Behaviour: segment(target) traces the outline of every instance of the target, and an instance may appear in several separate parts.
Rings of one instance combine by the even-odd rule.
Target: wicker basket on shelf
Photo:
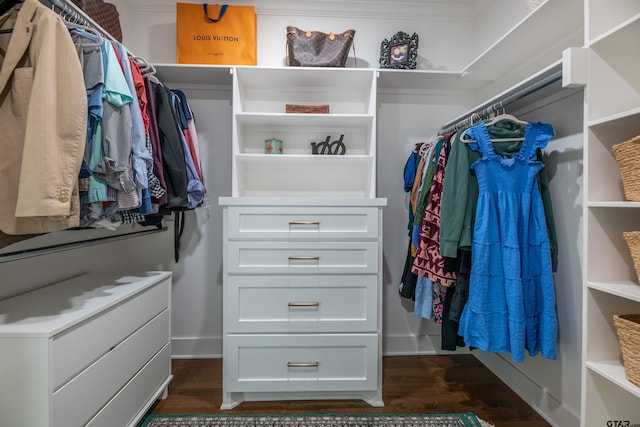
[[[625,375],[630,382],[639,387],[640,387],[640,314],[629,314],[627,315],[614,315],[613,318],[622,352]]]
[[[628,201],[640,201],[640,135],[633,138],[615,145],[612,147],[620,172],[625,196]]]
[[[623,236],[629,248],[632,258],[636,275],[638,279],[638,283],[640,283],[640,231],[634,231],[630,232],[623,232]]]

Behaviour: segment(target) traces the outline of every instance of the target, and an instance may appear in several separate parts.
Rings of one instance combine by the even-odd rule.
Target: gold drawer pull
[[[313,367],[317,367],[319,366],[319,362],[304,363],[300,363],[288,362],[287,365],[290,368],[296,368]]]
[[[313,260],[315,261],[319,261],[320,256],[290,256],[287,258],[291,261],[309,261]]]
[[[290,220],[289,225],[320,225],[320,222],[318,221],[291,221]]]
[[[290,307],[317,307],[319,306],[319,302],[289,302],[288,305]]]

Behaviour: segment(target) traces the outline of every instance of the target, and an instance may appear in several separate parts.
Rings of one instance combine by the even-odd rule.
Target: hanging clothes
[[[102,126],[103,130],[103,141],[104,157],[93,172],[99,175],[101,180],[105,181],[111,188],[127,193],[135,190],[136,186],[132,178],[130,159],[132,147],[132,117],[129,105],[134,99],[126,80],[114,47],[109,40],[105,40],[106,61],[107,67],[105,74],[105,86],[103,95],[104,109]]]
[[[50,232],[75,227],[79,224],[79,208],[78,175],[85,150],[87,126],[87,99],[83,81],[82,69],[75,47],[67,29],[59,16],[36,0],[26,0],[0,17],[0,29],[14,29],[11,33],[0,34],[0,130],[2,128],[0,170],[0,228],[2,233],[15,235]]]
[[[491,352],[510,352],[513,361],[523,362],[526,349],[532,357],[540,352],[544,358],[556,359],[557,319],[555,309],[555,292],[552,273],[551,251],[543,203],[535,177],[544,165],[536,159],[536,150],[544,148],[553,135],[552,125],[540,123],[527,123],[520,150],[513,156],[501,156],[496,153],[485,123],[480,123],[466,131],[476,142],[469,143],[470,148],[479,152],[482,157],[471,165],[478,179],[479,192],[473,233],[471,274],[469,288],[469,298],[460,319],[459,332],[467,345]]]
[[[437,163],[428,194],[426,198],[427,202],[422,219],[419,234],[419,243],[417,246],[417,251],[412,270],[416,274],[427,277],[435,283],[445,286],[453,286],[455,283],[455,272],[445,272],[443,268],[444,262],[440,254],[439,243],[441,197],[444,179],[446,161],[450,146],[449,139],[444,139],[438,143],[442,146],[437,159]],[[439,296],[442,292],[435,293]],[[418,213],[415,218],[419,218]]]
[[[436,323],[441,324],[443,320],[443,305],[447,287],[455,285],[455,273],[447,272],[443,270],[444,261],[440,255],[439,244],[440,206],[446,161],[450,146],[449,138],[440,138],[435,147],[433,157],[435,161],[430,163],[425,174],[425,180],[421,194],[421,202],[418,206],[414,222],[420,221],[420,226],[416,245],[416,254],[411,271],[419,276],[417,288],[421,286],[425,288],[422,292],[423,301],[420,302],[423,307],[430,303],[430,317],[421,316],[427,318],[432,318]],[[422,313],[429,313],[423,308]],[[418,299],[416,292],[416,303]]]
[[[195,125],[195,121],[193,113],[188,103],[188,99],[183,91],[176,89],[170,90],[179,98],[179,109],[180,114],[182,131],[190,154],[193,161],[195,169],[198,175],[199,180],[204,183],[197,136]]]
[[[428,146],[421,156],[420,177],[416,181],[415,185],[419,189],[412,192],[412,201],[413,213],[411,231],[411,236],[412,242],[417,251],[420,241],[420,232],[427,204],[441,149],[446,140],[444,138],[440,138]],[[415,192],[415,197],[413,194]]]
[[[204,186],[199,176],[199,171],[198,167],[199,163],[196,152],[193,147],[189,146],[187,135],[188,135],[188,121],[187,117],[190,116],[190,110],[187,114],[188,106],[185,96],[183,103],[173,89],[169,93],[171,98],[173,108],[176,113],[177,125],[179,126],[180,136],[183,146],[186,170],[188,182],[187,187],[188,202],[187,209],[193,209],[200,205],[204,198],[205,190]]]
[[[132,66],[127,54],[126,49],[120,43],[111,42],[117,56],[126,82],[132,97],[133,101],[127,104],[132,119],[131,136],[131,146],[130,159],[134,173],[134,178],[137,190],[148,189],[148,173],[147,166],[152,162],[152,158],[147,149],[146,143],[145,126],[137,94],[137,88],[133,77]],[[140,190],[138,194],[142,197]]]
[[[0,16],[0,113],[0,125],[5,135],[2,139],[3,156],[0,162],[0,247],[44,233],[79,227],[115,229],[122,224],[133,223],[162,227],[162,216],[175,210],[194,209],[202,204],[205,190],[194,118],[184,93],[166,88],[156,78],[152,84],[122,44],[106,39],[89,27],[66,21],[36,0],[26,0],[13,6]],[[169,198],[167,191],[168,177],[170,187]]]
[[[404,172],[404,190],[408,195],[408,209],[409,213],[408,230],[409,239],[407,253],[399,291],[401,296],[415,301],[415,308],[414,313],[416,317],[431,318],[432,314],[432,296],[430,291],[425,292],[425,288],[431,289],[432,283],[426,284],[424,278],[417,275],[412,270],[419,242],[419,226],[414,226],[419,200],[423,191],[428,192],[433,172],[428,176],[427,164],[432,165],[431,159],[437,144],[431,142],[416,144],[405,165]]]
[[[187,170],[184,146],[181,133],[172,100],[172,95],[169,89],[165,87],[160,83],[152,82],[151,84],[153,93],[160,145],[168,199],[165,206],[170,209],[183,209],[188,207],[188,194],[187,189],[188,185]]]
[[[151,147],[151,151],[153,162],[153,167],[152,169],[155,180],[152,180],[151,192],[152,210],[157,213],[160,206],[166,204],[168,200],[167,191],[167,186],[165,178],[161,145],[157,120],[157,115],[155,107],[155,97],[152,84],[149,78],[144,78],[145,91],[147,99],[147,116],[149,120],[148,137],[148,142]]]
[[[452,137],[452,144],[445,170],[446,177],[443,188],[442,201],[442,210],[440,232],[440,251],[443,257],[455,259],[459,250],[470,250],[473,232],[473,225],[478,196],[478,184],[475,174],[470,172],[470,165],[477,161],[482,155],[478,152],[470,149],[469,145],[462,142],[461,137],[468,128],[463,128]],[[544,207],[546,221],[551,247],[554,270],[557,263],[558,244],[548,180],[545,170],[541,169],[536,177]],[[495,139],[518,138],[523,136],[524,129],[522,125],[509,120],[500,120],[486,128],[491,138]],[[521,141],[499,141],[493,143],[495,152],[499,155],[513,155],[521,149]],[[536,150],[537,161],[542,161],[542,150]],[[452,261],[448,265],[455,265]]]
[[[456,259],[457,264],[455,269],[456,275],[456,285],[447,288],[443,304],[442,322],[441,331],[441,346],[442,350],[454,351],[459,347],[465,347],[464,339],[459,334],[459,323],[461,314],[468,300],[470,274],[471,268],[471,255],[470,251],[461,251]]]

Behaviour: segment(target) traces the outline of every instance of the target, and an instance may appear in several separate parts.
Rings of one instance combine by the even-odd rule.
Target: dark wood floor
[[[533,410],[472,355],[444,355],[440,356],[391,356],[383,358],[383,399],[386,405],[381,408],[374,408],[363,402],[354,400],[318,401],[245,402],[230,411],[221,411],[222,389],[222,359],[194,359],[173,361],[174,378],[169,387],[169,395],[167,399],[159,401],[149,412],[161,414],[313,414],[323,413],[342,414],[383,414],[400,413],[405,414],[474,412],[479,418],[492,423],[497,427],[549,427],[548,423]]]

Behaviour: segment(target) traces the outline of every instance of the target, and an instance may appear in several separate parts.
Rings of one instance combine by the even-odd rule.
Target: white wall
[[[209,92],[185,90],[196,121],[201,159],[207,192],[205,206],[188,213],[186,225],[182,240],[183,248],[181,259],[174,269],[172,334],[173,342],[172,354],[177,357],[219,357],[222,353],[222,235],[223,231],[222,211],[217,202],[219,196],[231,196],[231,91]]]

